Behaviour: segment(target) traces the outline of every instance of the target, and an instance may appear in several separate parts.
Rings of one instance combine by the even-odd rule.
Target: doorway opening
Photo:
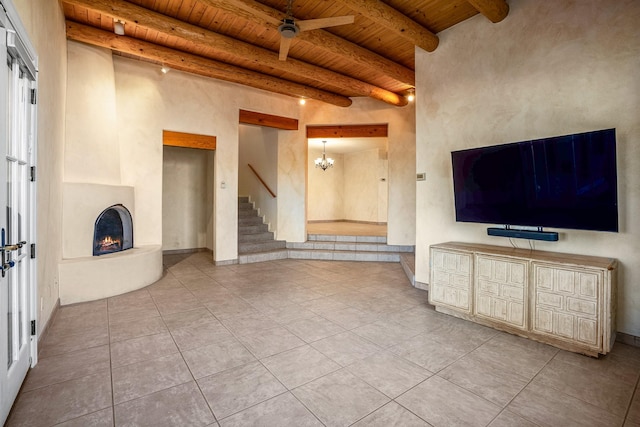
[[[366,126],[323,126],[321,130],[309,126],[307,130],[308,144],[307,193],[307,234],[387,236],[388,190],[388,142],[386,125],[368,125]],[[327,157],[334,159],[334,165],[326,170],[316,166],[316,159],[321,158],[325,149]],[[371,132],[371,127],[376,128],[375,132]]]
[[[214,175],[215,137],[194,134],[164,131],[163,138],[163,162],[162,245],[164,254],[182,254],[197,252],[213,252],[214,244]]]

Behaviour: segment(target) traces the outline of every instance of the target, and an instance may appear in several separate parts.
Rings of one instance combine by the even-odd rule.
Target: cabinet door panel
[[[524,260],[497,257],[478,253],[475,257],[476,272],[476,289],[474,314],[515,327],[526,330],[527,324],[526,298],[528,262]]]
[[[471,255],[468,254],[434,249],[431,252],[431,279],[429,297],[430,303],[437,305],[445,305],[451,308],[468,313],[470,312],[470,299],[472,278],[471,277]]]
[[[534,312],[533,331],[558,338],[583,343],[595,348],[600,349],[602,345],[601,338],[602,334],[598,308],[601,303],[601,291],[603,280],[602,271],[560,266],[551,266],[540,263],[533,263],[534,281]]]

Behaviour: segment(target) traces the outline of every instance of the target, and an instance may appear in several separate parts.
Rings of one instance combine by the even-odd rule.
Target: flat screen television
[[[503,225],[545,227],[618,232],[616,153],[616,141],[615,128],[582,133],[464,150],[451,152],[452,158],[456,220],[462,222],[490,223]]]

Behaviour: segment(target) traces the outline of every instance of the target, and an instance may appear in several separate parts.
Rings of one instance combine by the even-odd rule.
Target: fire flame
[[[121,240],[119,239],[114,239],[110,236],[106,236],[100,243],[100,248],[102,249],[106,249],[115,246],[121,246]]]

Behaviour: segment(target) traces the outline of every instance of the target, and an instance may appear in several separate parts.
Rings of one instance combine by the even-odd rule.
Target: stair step
[[[392,245],[388,245],[385,243],[363,243],[353,242],[331,241],[308,241],[306,242],[293,242],[287,243],[287,248],[291,249],[308,250],[327,250],[359,252],[377,252],[400,253],[413,253],[415,250],[414,246]]]
[[[238,202],[241,203],[245,203],[249,202],[249,197],[247,196],[239,196],[238,198]]]
[[[258,216],[258,212],[256,209],[253,209],[249,210],[239,210],[238,213],[238,217],[247,217]]]
[[[263,218],[258,216],[253,216],[249,217],[239,217],[238,221],[238,225],[240,226],[249,225],[256,225],[263,224]]]
[[[239,225],[238,230],[238,235],[251,234],[268,232],[268,224],[257,224],[255,225]]]
[[[400,252],[373,252],[365,251],[361,252],[336,250],[315,250],[293,249],[289,249],[288,254],[290,259],[332,260],[339,261],[357,261],[380,262],[400,262]]]
[[[244,264],[269,261],[287,259],[288,257],[288,251],[285,249],[279,249],[270,251],[255,253],[243,254],[238,256],[238,264]]]
[[[271,251],[278,249],[286,249],[286,242],[274,240],[275,241],[257,242],[246,242],[238,243],[238,253],[242,254]]]
[[[269,231],[261,233],[243,234],[238,234],[238,243],[252,242],[256,242],[273,241],[274,237],[274,233]]]
[[[241,210],[249,210],[254,209],[254,204],[250,202],[246,201],[248,202],[239,202],[238,205],[238,209]]]
[[[373,236],[351,235],[340,235],[318,234],[307,234],[307,241],[338,242],[343,242],[366,243],[387,243],[387,240],[385,236]]]
[[[415,274],[415,254],[411,253],[402,253],[400,257],[400,263],[405,273],[413,286],[416,287]]]

